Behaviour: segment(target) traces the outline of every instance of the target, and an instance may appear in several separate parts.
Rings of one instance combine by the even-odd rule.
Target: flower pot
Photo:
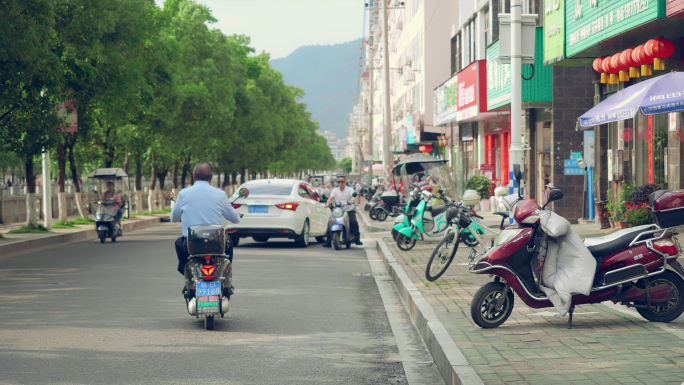
[[[485,212],[489,212],[490,210],[490,201],[487,199],[483,199],[480,201],[481,211]]]
[[[614,221],[614,224],[616,228],[619,228],[624,229],[628,228],[627,223],[623,221]]]

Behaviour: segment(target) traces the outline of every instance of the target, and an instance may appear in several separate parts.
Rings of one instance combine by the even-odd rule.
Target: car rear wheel
[[[239,237],[230,237],[232,244],[233,248],[234,247],[238,246],[240,239]]]
[[[326,241],[326,237],[324,236],[320,236],[322,237],[315,237],[316,241],[319,243],[325,243]]]
[[[310,237],[309,230],[309,223],[308,219],[306,219],[304,225],[301,235],[295,241],[298,247],[307,247],[309,244],[309,235]]]

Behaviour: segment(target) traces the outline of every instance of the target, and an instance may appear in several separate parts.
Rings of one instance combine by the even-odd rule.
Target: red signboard
[[[457,110],[456,117],[458,121],[467,120],[476,117],[482,113],[488,112],[486,108],[487,104],[486,71],[486,61],[482,60],[473,62],[457,74]]]
[[[684,0],[666,0],[666,13],[667,17],[677,17],[684,18]]]

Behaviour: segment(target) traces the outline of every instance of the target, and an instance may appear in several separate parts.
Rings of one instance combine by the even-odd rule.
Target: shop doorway
[[[542,205],[544,204],[543,200],[545,192],[545,186],[552,181],[552,169],[551,146],[552,142],[551,137],[551,121],[536,122],[536,136],[537,162],[536,184],[537,190],[535,196],[537,204]]]

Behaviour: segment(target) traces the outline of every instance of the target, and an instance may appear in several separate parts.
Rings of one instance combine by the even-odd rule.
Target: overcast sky
[[[227,35],[242,34],[250,36],[252,45],[258,53],[265,51],[271,54],[271,58],[280,58],[286,56],[299,47],[305,45],[322,45],[342,43],[362,37],[364,0],[194,0],[209,7],[218,21],[209,27],[218,28]],[[160,7],[165,0],[155,0]]]

